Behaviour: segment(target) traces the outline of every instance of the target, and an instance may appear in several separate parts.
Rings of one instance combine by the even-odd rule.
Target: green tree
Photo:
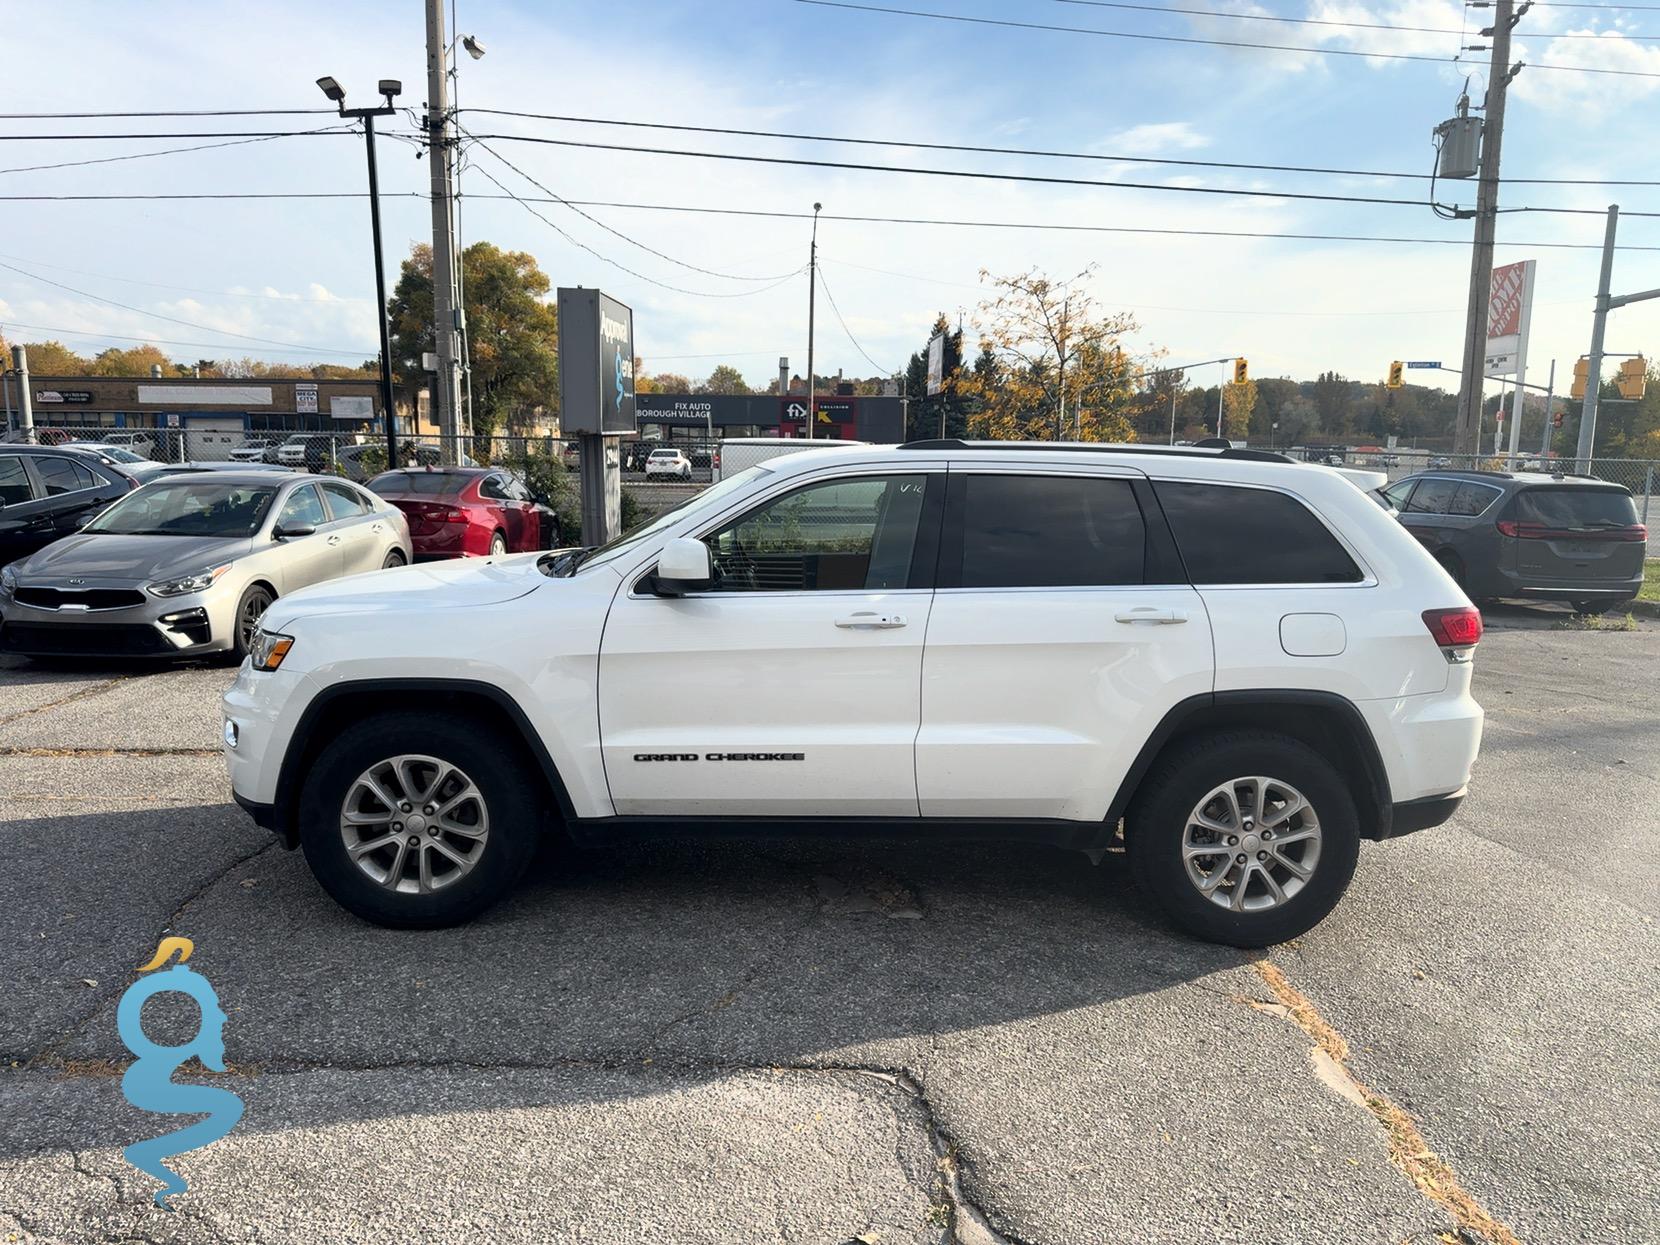
[[[91,366],[89,361],[56,340],[25,344],[30,371],[33,375],[48,376],[72,376],[88,374]],[[11,366],[9,349],[4,352],[5,366]]]
[[[547,299],[552,283],[530,254],[503,250],[488,242],[475,242],[463,251],[464,304],[471,358],[474,433],[481,436],[528,421],[538,408],[558,410],[557,312]],[[422,353],[434,351],[431,247],[417,243],[403,265],[388,308],[394,369],[400,382],[413,393],[426,385],[426,374],[421,365]]]
[[[710,395],[746,395],[752,392],[742,375],[736,368],[730,365],[722,364],[713,369],[707,378],[696,386],[694,393]]]

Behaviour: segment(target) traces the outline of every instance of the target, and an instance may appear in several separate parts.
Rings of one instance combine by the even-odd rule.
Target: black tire
[[[1352,878],[1358,857],[1359,821],[1346,781],[1326,758],[1296,739],[1263,730],[1240,729],[1195,736],[1162,755],[1144,780],[1126,820],[1127,850],[1135,879],[1174,923],[1203,940],[1241,947],[1261,947],[1299,936],[1323,920],[1338,903]],[[1294,786],[1312,807],[1320,829],[1319,856],[1307,881],[1280,903],[1259,911],[1234,911],[1201,893],[1183,861],[1183,844],[1190,814],[1207,793],[1239,777],[1262,775]],[[1247,880],[1247,892],[1264,890],[1264,882]]]
[[[441,928],[467,922],[509,893],[540,846],[546,821],[547,796],[519,745],[473,719],[443,712],[409,713],[372,714],[339,733],[314,760],[301,789],[299,833],[302,850],[319,884],[344,908],[366,921],[390,928],[417,929]],[[488,829],[469,872],[434,891],[398,891],[369,876],[349,855],[341,828],[341,812],[359,776],[380,762],[402,755],[428,756],[457,767],[476,785],[488,817]]]
[[[1584,615],[1597,615],[1629,609],[1635,598],[1613,599],[1574,599],[1571,604],[1576,613]]]
[[[275,594],[262,584],[250,584],[244,591],[239,600],[233,620],[233,642],[232,655],[238,664],[247,657],[254,628],[262,615],[275,599]]]
[[[390,550],[384,559],[382,569],[388,569],[405,565],[407,560],[401,549]]]

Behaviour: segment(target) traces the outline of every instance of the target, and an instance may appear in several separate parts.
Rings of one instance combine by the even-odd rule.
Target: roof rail
[[[1098,443],[991,441],[987,442],[970,442],[955,438],[916,440],[899,444],[895,448],[902,450],[1037,451],[1049,450],[1203,457],[1262,462],[1291,463],[1296,461],[1278,452],[1234,448],[1213,450],[1201,447],[1191,447]]]

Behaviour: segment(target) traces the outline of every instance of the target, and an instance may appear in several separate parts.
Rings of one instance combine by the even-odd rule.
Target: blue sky
[[[1431,169],[1430,128],[1451,112],[1465,74],[1486,67],[1228,49],[940,21],[790,2],[538,4],[458,0],[458,27],[483,39],[489,54],[460,62],[461,106],[866,137],[1419,173]],[[1132,310],[1140,325],[1133,346],[1172,363],[1243,353],[1259,375],[1379,377],[1390,358],[1458,360],[1471,225],[1440,221],[1427,209],[738,164],[496,141],[491,147],[565,198],[798,212],[821,200],[830,214],[1449,239],[1459,245],[1403,245],[821,222],[824,278],[859,348],[820,299],[819,368],[863,375],[900,368],[940,309],[973,323],[981,269],[1078,274],[1103,310]],[[177,357],[363,358],[375,342],[365,203],[362,199],[204,202],[6,203],[0,238],[0,268],[0,323],[11,338],[58,337],[85,350],[133,337],[205,344],[162,347]],[[404,104],[425,99],[420,3],[60,3],[13,9],[8,31],[8,111],[321,106],[313,78],[330,72],[364,103],[381,76],[405,81]],[[518,193],[542,193],[479,147],[463,177],[465,236],[533,252],[556,284],[598,285],[635,306],[637,342],[647,368],[699,375],[727,360],[763,384],[782,353],[805,365],[806,282],[735,281],[677,265],[553,204],[537,208],[583,248],[496,191],[486,170]],[[1513,86],[1503,165],[1508,177],[1660,179],[1660,153],[1649,138],[1660,103],[1660,78],[1596,76],[1528,68]],[[543,135],[614,143],[1139,182],[1423,199],[1425,182],[842,146],[632,130],[463,114],[473,133]],[[362,190],[361,140],[327,136],[72,168],[0,173],[4,195]],[[1444,57],[1459,37],[1128,11],[1058,0],[894,0],[893,7],[1069,26]],[[1560,373],[1586,348],[1598,253],[1513,245],[1601,242],[1601,217],[1514,214],[1501,218],[1499,260],[1538,259],[1532,365],[1556,358]],[[593,217],[664,255],[725,275],[785,275],[805,261],[806,222],[593,207]],[[1660,13],[1540,6],[1523,17],[1516,55],[1527,62],[1660,71]],[[1152,1],[1192,9],[1458,30],[1465,11],[1447,0]],[[389,263],[428,234],[424,161],[395,139],[381,156]],[[1660,211],[1660,187],[1520,186],[1506,187],[1504,205]],[[277,128],[276,118],[4,122],[7,134]],[[120,155],[175,143],[32,141],[0,144],[0,169]],[[1609,349],[1660,351],[1660,305],[1616,312]],[[1660,250],[1619,254],[1616,289],[1660,286]],[[1625,219],[1621,242],[1660,248],[1660,220]],[[130,307],[124,310],[40,281],[39,276]]]

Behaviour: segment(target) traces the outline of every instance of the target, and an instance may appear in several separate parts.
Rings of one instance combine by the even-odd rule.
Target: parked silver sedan
[[[162,477],[122,497],[76,533],[0,570],[0,650],[39,656],[169,656],[229,652],[244,657],[258,619],[275,598],[318,581],[409,563],[412,550],[403,513],[370,492],[342,479],[256,470]]]

